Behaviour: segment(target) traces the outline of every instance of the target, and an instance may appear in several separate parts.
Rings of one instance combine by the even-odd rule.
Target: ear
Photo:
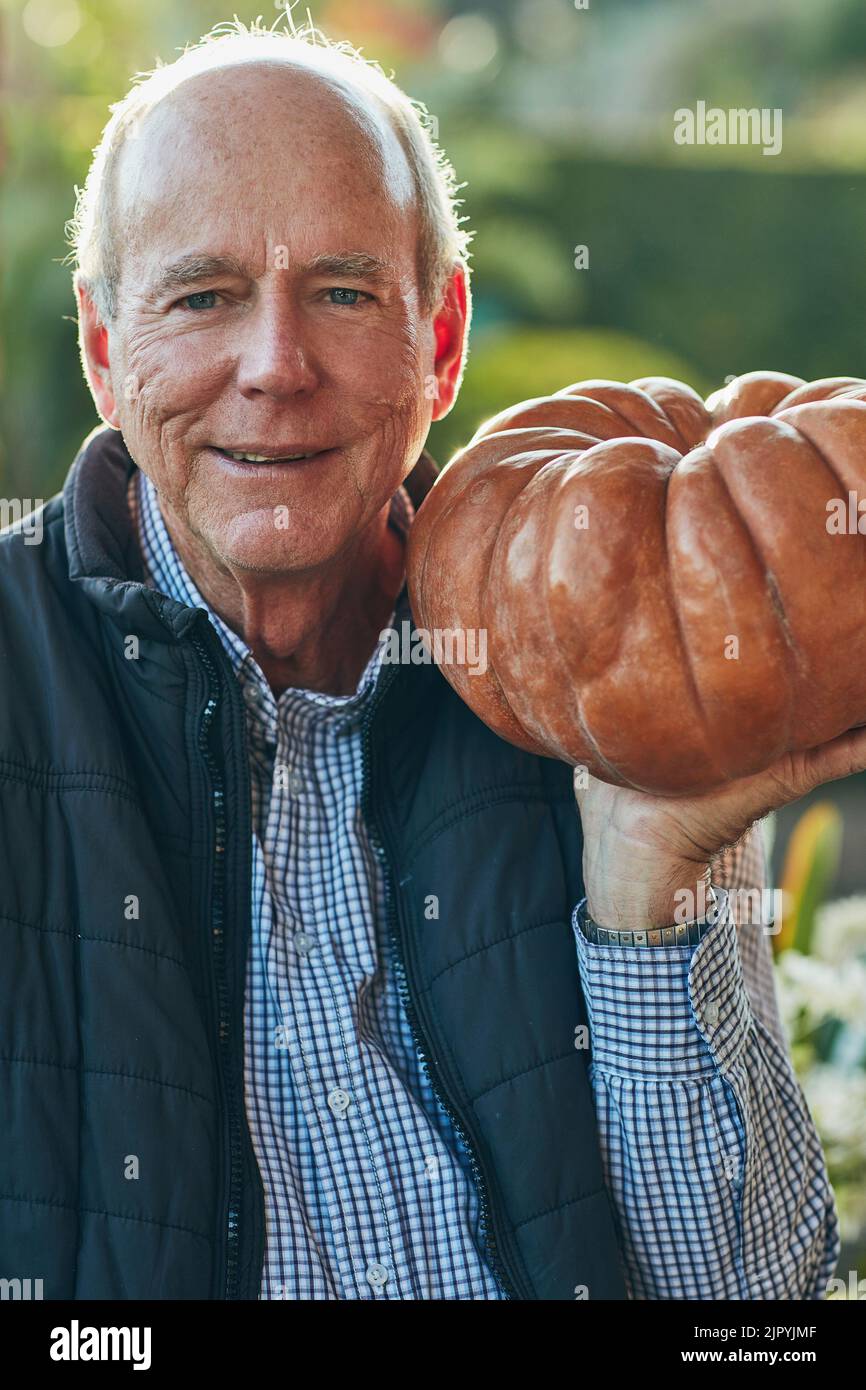
[[[433,401],[432,421],[441,420],[450,410],[458,393],[464,359],[468,320],[469,293],[464,267],[456,268],[446,288],[442,304],[433,320],[436,345],[434,371],[437,384],[437,394]]]
[[[75,289],[79,312],[79,342],[83,367],[98,411],[103,420],[116,429],[120,429],[116,397],[112,383],[109,358],[109,331],[102,322],[97,308],[84,281],[76,276]]]

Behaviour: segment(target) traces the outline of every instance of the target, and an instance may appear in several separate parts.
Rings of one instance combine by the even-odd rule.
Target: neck
[[[342,696],[354,693],[380,633],[390,618],[405,577],[404,542],[388,524],[390,503],[344,553],[327,565],[308,572],[269,575],[229,569],[215,561],[196,538],[173,524],[171,515],[163,515],[174,546],[207,604],[248,645],[276,696],[289,686]]]

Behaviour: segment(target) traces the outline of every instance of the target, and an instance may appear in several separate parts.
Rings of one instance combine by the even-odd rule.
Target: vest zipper
[[[230,1051],[230,1023],[225,952],[225,870],[227,835],[224,782],[221,768],[213,753],[210,743],[214,719],[222,695],[218,670],[200,637],[192,636],[192,643],[204,666],[208,682],[208,697],[199,728],[199,747],[209,771],[214,821],[214,871],[212,885],[211,946],[217,991],[219,1047],[223,1062],[223,1080],[229,1126],[230,1148],[228,1209],[226,1240],[225,1299],[238,1299],[239,1241],[239,1216],[242,1172],[241,1149],[241,1129]]]
[[[437,1101],[443,1108],[469,1156],[470,1167],[478,1194],[480,1222],[492,1270],[506,1298],[520,1300],[523,1296],[516,1291],[514,1282],[504,1264],[497,1235],[497,1222],[490,1200],[488,1179],[476,1144],[456,1112],[437,1067],[424,1043],[424,1034],[409,986],[405,962],[401,947],[398,918],[394,896],[391,865],[378,822],[372,812],[370,783],[372,731],[375,713],[400,668],[394,666],[381,678],[362,725],[363,814],[373,849],[383,868],[388,929],[400,999],[406,1013],[417,1054]]]

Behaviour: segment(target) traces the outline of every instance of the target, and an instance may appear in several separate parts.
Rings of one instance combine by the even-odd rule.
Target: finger
[[[811,790],[825,783],[847,777],[866,769],[866,728],[861,727],[847,731],[829,742],[802,754],[804,776],[808,783],[806,790]]]

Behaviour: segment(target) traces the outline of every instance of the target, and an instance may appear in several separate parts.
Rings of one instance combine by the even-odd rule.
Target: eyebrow
[[[197,254],[190,254],[181,257],[163,268],[152,285],[151,292],[154,297],[198,283],[220,277],[245,278],[248,273],[236,258],[229,256],[220,256]]]
[[[359,252],[346,252],[333,254],[325,254],[315,257],[300,269],[302,273],[313,275],[341,276],[354,279],[381,280],[394,279],[394,269],[388,262],[367,253]]]
[[[181,257],[161,270],[151,288],[151,294],[155,297],[220,277],[249,278],[249,269],[234,257],[227,255],[211,255],[192,253]],[[393,267],[386,261],[365,252],[344,252],[319,255],[298,268],[301,274],[363,280],[374,282],[392,281],[396,278]]]

